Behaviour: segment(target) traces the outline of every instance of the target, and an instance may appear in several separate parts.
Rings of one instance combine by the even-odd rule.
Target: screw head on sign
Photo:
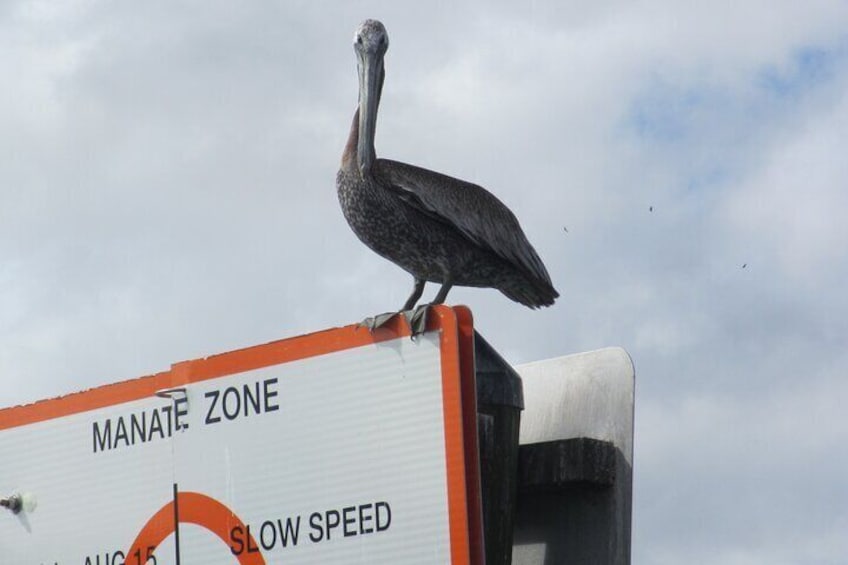
[[[0,498],[0,506],[6,507],[15,514],[19,514],[22,510],[28,513],[32,513],[37,508],[37,498],[31,493],[28,492],[24,493],[15,493],[5,498]]]

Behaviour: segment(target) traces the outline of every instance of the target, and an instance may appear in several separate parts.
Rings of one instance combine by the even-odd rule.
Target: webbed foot
[[[365,318],[357,327],[366,328],[372,333],[376,330],[384,326],[397,316],[402,314],[410,330],[410,336],[413,340],[426,331],[428,316],[428,311],[432,304],[424,304],[411,309],[405,310],[398,312],[389,312],[378,314],[372,317]]]
[[[365,318],[358,326],[366,328],[372,333],[386,324],[400,313],[398,312],[388,312],[379,314],[372,317]]]
[[[413,309],[404,311],[403,314],[409,326],[411,334],[411,339],[415,339],[419,335],[423,334],[426,330],[429,308],[432,305],[428,304],[418,306]]]

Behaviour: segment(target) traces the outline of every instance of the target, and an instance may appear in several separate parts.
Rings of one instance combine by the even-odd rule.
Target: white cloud
[[[848,327],[844,289],[848,161],[843,157],[848,118],[845,2],[597,2],[586,5],[540,1],[498,4],[277,6],[266,3],[18,3],[0,10],[0,165],[0,405],[27,401],[164,369],[172,362],[344,323],[400,305],[412,287],[409,276],[361,246],[343,222],[332,183],[357,96],[351,32],[363,17],[383,17],[392,39],[377,139],[377,152],[482,183],[514,209],[564,295],[553,308],[535,313],[513,304],[495,291],[454,289],[449,300],[471,304],[481,332],[513,361],[522,362],[610,345],[628,347],[638,372],[634,561],[657,563],[837,562],[845,553],[846,462],[839,449],[848,434],[839,411],[848,361],[841,353]]]
[[[833,108],[810,109],[811,118],[800,124],[773,149],[762,169],[744,184],[728,199],[727,216],[739,237],[749,240],[779,261],[782,272],[803,283],[832,282],[831,275],[845,275],[848,270],[848,261],[844,252],[844,242],[848,240],[848,226],[844,220],[844,211],[848,209],[848,161],[841,156],[839,148],[848,145],[848,97],[844,95]]]

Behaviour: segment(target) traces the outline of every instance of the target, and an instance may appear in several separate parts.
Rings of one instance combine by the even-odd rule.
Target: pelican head
[[[359,25],[354,37],[354,49],[357,55],[359,84],[359,134],[357,146],[358,168],[362,176],[368,175],[375,159],[374,143],[377,113],[385,74],[384,65],[384,56],[388,48],[388,36],[384,26],[380,21],[368,19]]]

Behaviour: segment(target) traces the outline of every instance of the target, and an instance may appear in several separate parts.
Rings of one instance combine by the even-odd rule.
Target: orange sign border
[[[0,409],[0,431],[8,429],[150,397],[158,391],[279,364],[410,336],[408,325],[398,316],[372,333],[356,324],[276,341],[203,358],[173,364],[170,370],[139,378],[107,385],[27,405]],[[439,305],[430,308],[427,331],[440,331],[440,341],[451,563],[459,565],[483,563],[482,522],[477,436],[473,344],[473,323],[470,310],[464,306],[450,307]],[[141,545],[142,531],[132,546]]]

